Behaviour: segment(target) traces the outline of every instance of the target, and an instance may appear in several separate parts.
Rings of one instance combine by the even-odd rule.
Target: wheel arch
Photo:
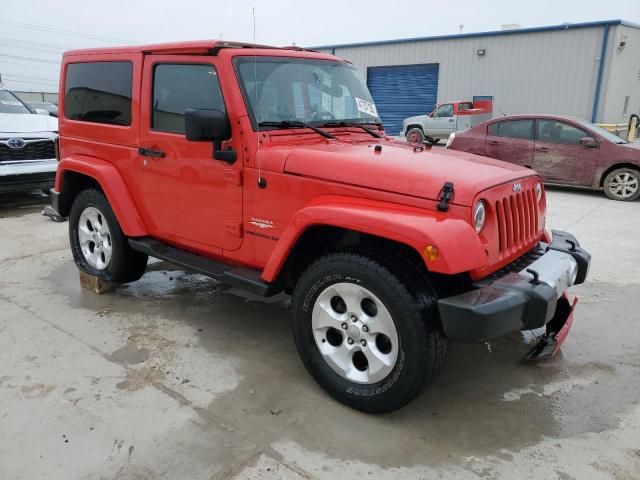
[[[613,171],[618,169],[625,168],[632,169],[640,172],[640,165],[629,162],[623,162],[617,163],[607,168],[601,175],[598,182],[598,187],[603,188],[604,186],[604,181],[607,175],[608,175]]]
[[[148,230],[122,177],[114,165],[104,160],[86,156],[77,156],[61,160],[56,177],[55,189],[60,195],[58,207],[62,216],[68,216],[74,199],[85,188],[95,188],[103,192],[112,208],[124,234],[131,237],[148,235]]]
[[[425,130],[425,127],[424,129],[423,125],[412,123],[407,126],[406,131],[407,133],[410,129],[415,128],[417,128],[421,130],[424,134]]]
[[[297,213],[285,230],[263,270],[262,277],[265,281],[282,281],[286,288],[290,288],[301,273],[313,260],[328,253],[357,249],[363,246],[370,250],[374,248],[382,252],[388,250],[422,266],[431,273],[453,275],[469,271],[484,265],[488,259],[472,227],[462,220],[448,217],[441,213],[369,200],[346,197],[329,197],[317,200]],[[437,248],[439,255],[437,259],[428,261],[421,255],[425,248],[430,245]]]

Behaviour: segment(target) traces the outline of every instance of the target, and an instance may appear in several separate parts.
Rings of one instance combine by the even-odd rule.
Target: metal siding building
[[[317,47],[316,49],[342,57],[354,63],[370,82],[374,67],[420,65],[437,64],[439,72],[437,83],[437,101],[465,100],[477,95],[492,95],[494,99],[494,115],[526,113],[550,113],[570,115],[602,123],[625,123],[629,114],[640,112],[640,26],[617,20],[608,21],[500,31]],[[433,106],[424,104],[422,113],[428,113]],[[628,95],[627,112],[622,112]],[[415,114],[407,111],[407,116]]]

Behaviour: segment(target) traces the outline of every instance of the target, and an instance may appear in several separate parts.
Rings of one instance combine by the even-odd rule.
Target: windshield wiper
[[[330,133],[326,131],[301,121],[265,121],[258,124],[259,127],[265,127],[288,128],[308,128],[314,131],[324,137],[330,139],[335,139],[335,136]]]
[[[372,136],[376,138],[383,138],[383,136],[377,132],[365,126],[364,124],[355,122],[349,122],[342,121],[338,122],[333,122],[323,123],[322,126],[329,127],[355,127],[360,128]],[[371,125],[380,125],[377,123],[371,123]]]

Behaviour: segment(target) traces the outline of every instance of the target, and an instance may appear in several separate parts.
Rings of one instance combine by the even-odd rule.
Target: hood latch
[[[454,190],[454,184],[451,182],[445,182],[440,193],[439,198],[440,202],[437,207],[438,211],[444,212],[448,211],[448,205],[453,198]]]

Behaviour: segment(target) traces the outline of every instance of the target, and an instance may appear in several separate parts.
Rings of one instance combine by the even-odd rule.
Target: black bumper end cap
[[[554,250],[569,254],[573,257],[576,262],[578,267],[578,271],[574,285],[582,284],[586,279],[589,272],[591,261],[591,257],[590,253],[580,247],[578,240],[570,233],[558,230],[552,230],[552,242],[547,246],[547,250]]]
[[[438,306],[442,325],[445,333],[450,340],[467,343],[492,339],[512,332],[539,328],[545,325],[553,316],[558,298],[556,290],[545,284],[532,284],[519,274],[510,274],[488,286],[450,297],[439,299]]]

